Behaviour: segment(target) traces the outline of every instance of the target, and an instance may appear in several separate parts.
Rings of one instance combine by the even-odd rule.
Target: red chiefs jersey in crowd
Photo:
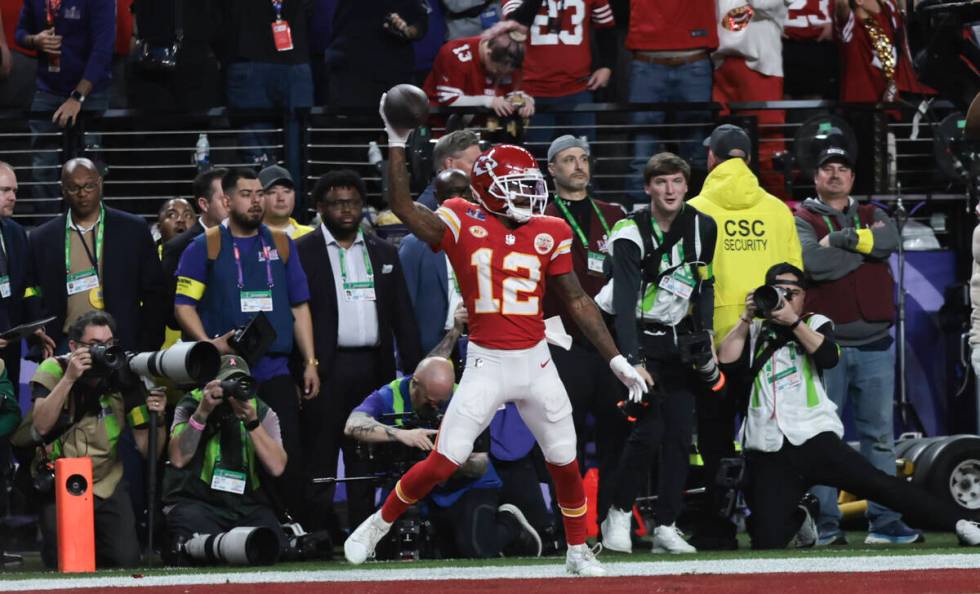
[[[616,24],[608,0],[545,0],[530,27],[530,36],[523,67],[522,90],[533,96],[554,97],[569,95],[584,91],[592,71],[592,55],[590,39],[590,27],[611,28]],[[502,8],[506,17],[522,4],[522,0],[510,0]]]
[[[433,105],[452,106],[461,96],[502,96],[514,90],[514,74],[496,83],[487,74],[479,58],[479,36],[450,40],[440,48],[429,74],[424,83],[424,90]]]
[[[800,41],[817,40],[825,27],[832,25],[832,0],[794,0],[789,4],[787,19],[784,26],[784,33],[787,38]]]
[[[626,41],[627,49],[638,51],[669,51],[697,49],[715,50],[718,46],[715,0],[630,0],[629,32]]]
[[[444,202],[436,212],[447,228],[438,248],[445,251],[456,274],[463,300],[468,312],[469,338],[482,347],[506,350],[530,349],[544,339],[544,326],[542,309],[547,277],[572,272],[571,246],[572,240],[570,227],[561,219],[548,216],[535,217],[512,230],[480,205],[456,197]]]
[[[865,26],[851,10],[845,19],[835,19],[836,36],[840,47],[841,78],[840,85],[840,100],[844,102],[881,102],[887,88],[887,80],[880,61],[874,50],[871,38]],[[879,0],[880,12],[872,17],[892,41],[892,53],[896,58],[895,83],[899,92],[934,94],[933,90],[919,82],[913,70],[905,29],[904,20],[891,0]]]

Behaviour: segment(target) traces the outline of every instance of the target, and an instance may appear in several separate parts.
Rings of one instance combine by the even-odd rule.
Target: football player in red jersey
[[[546,280],[566,304],[568,311],[630,392],[630,398],[639,402],[652,382],[648,374],[631,366],[619,353],[592,299],[582,289],[571,266],[571,230],[562,219],[543,215],[548,196],[545,181],[533,157],[524,148],[501,144],[483,153],[474,164],[471,180],[479,205],[455,197],[444,202],[435,213],[412,202],[409,192],[404,146],[409,130],[394,130],[385,122],[389,138],[389,169],[391,209],[417,237],[446,252],[454,268],[469,316],[470,336],[465,373],[444,417],[434,452],[403,475],[380,509],[353,531],[344,546],[346,559],[355,565],[366,560],[394,521],[410,506],[427,495],[432,488],[450,477],[471,452],[475,438],[488,426],[496,410],[507,402],[514,402],[542,450],[555,486],[556,498],[563,517],[567,542],[566,570],[574,575],[605,576],[605,571],[586,544],[586,500],[576,458],[576,441],[571,405],[546,346],[542,304]]]

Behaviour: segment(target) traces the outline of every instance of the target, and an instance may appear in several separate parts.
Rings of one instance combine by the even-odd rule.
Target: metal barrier
[[[56,146],[33,151],[29,120],[49,117],[48,113],[0,112],[0,158],[13,164],[21,187],[15,216],[35,225],[60,210],[60,191],[39,179],[55,177],[62,161],[74,156],[88,155],[105,164],[105,199],[109,204],[152,218],[165,198],[188,195],[197,169],[194,157],[199,134],[206,134],[210,145],[210,163],[215,166],[255,166],[243,153],[260,150],[281,163],[289,149],[286,136],[291,116],[277,112],[233,112],[220,108],[197,114],[159,114],[110,109],[100,117],[85,116],[77,127],[40,136]],[[589,131],[595,162],[593,180],[596,195],[606,200],[630,203],[626,195],[637,138],[646,133],[667,141],[667,148],[683,153],[699,150],[697,133],[705,134],[722,121],[736,121],[747,129],[762,152],[772,146],[791,151],[794,134],[804,120],[815,113],[868,114],[877,124],[870,138],[862,137],[862,149],[873,152],[874,171],[859,171],[859,187],[871,188],[864,193],[888,200],[900,184],[909,199],[929,201],[960,199],[965,189],[943,178],[933,160],[931,129],[926,120],[916,127],[911,121],[911,110],[897,106],[841,106],[827,101],[788,101],[731,105],[731,114],[721,119],[719,104],[588,104],[540,110],[542,114],[593,114],[596,125]],[[336,112],[316,108],[293,115],[302,132],[297,139],[300,162],[290,164],[305,197],[318,177],[327,171],[345,166],[356,170],[367,180],[370,202],[380,208],[384,202],[381,170],[367,160],[369,143],[375,140],[383,149],[386,139],[374,110]],[[561,125],[539,125],[535,117],[525,131],[528,146],[543,162],[550,139],[562,131]],[[443,134],[445,120],[454,114],[480,117],[487,112],[477,109],[434,109],[432,137]],[[800,199],[812,193],[812,181],[792,170],[792,198]],[[778,110],[786,115],[784,124],[758,125],[753,113],[762,110]],[[49,168],[33,169],[32,160],[44,153],[55,161]],[[953,110],[948,104],[935,104],[936,120]],[[663,122],[647,123],[642,114],[665,113]],[[891,121],[886,115],[887,110],[905,109],[900,121]],[[258,134],[261,142],[245,141],[248,134]],[[491,131],[480,125],[477,130],[485,135]],[[696,177],[692,193],[700,187]]]

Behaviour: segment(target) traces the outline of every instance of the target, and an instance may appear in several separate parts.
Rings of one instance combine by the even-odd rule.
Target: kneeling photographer
[[[743,435],[747,474],[746,497],[752,512],[748,523],[754,549],[785,548],[805,521],[807,510],[799,505],[803,493],[816,484],[831,485],[897,510],[921,526],[954,531],[964,545],[980,545],[980,527],[966,519],[954,507],[906,481],[880,471],[842,440],[843,426],[823,386],[821,371],[836,366],[840,353],[831,337],[833,322],[822,315],[804,313],[805,279],[803,272],[789,263],[780,263],[767,270],[765,285],[748,295],[742,318],[719,345],[719,359],[730,373],[732,386],[744,386],[748,396]]]
[[[91,457],[95,515],[96,559],[99,567],[109,566],[130,567],[137,565],[140,559],[140,549],[128,486],[123,477],[123,464],[117,453],[117,442],[127,424],[132,430],[138,450],[146,457],[148,440],[147,412],[163,413],[166,397],[162,390],[151,391],[145,398],[141,385],[121,391],[112,377],[116,363],[113,351],[116,329],[112,315],[98,310],[84,313],[68,328],[68,355],[48,358],[39,365],[31,381],[33,407],[12,440],[19,447],[33,446],[36,450],[32,473],[37,494],[47,499],[41,506],[40,523],[43,538],[42,559],[47,567],[57,567],[57,533],[53,465],[58,458]],[[161,426],[157,438],[157,457],[162,451],[166,435]]]
[[[617,467],[611,505],[601,526],[603,547],[622,552],[632,552],[630,509],[650,473],[651,462],[659,459],[653,552],[693,553],[696,549],[685,541],[675,523],[682,510],[682,497],[688,473],[696,391],[720,390],[725,384],[713,355],[711,335],[714,291],[711,265],[718,230],[712,218],[684,203],[690,169],[686,162],[672,153],[659,153],[650,159],[645,170],[645,190],[651,199],[650,209],[641,211],[615,225],[609,244],[613,276],[595,300],[606,313],[614,314],[617,346],[654,388],[643,401],[623,403],[623,410],[634,423]]]
[[[471,455],[450,480],[433,491],[424,502],[428,518],[435,529],[434,535],[417,535],[423,539],[432,536],[443,557],[482,558],[498,557],[504,551],[522,555],[541,556],[541,538],[516,506],[499,503],[501,482],[489,459],[489,436],[486,432],[477,442]],[[433,448],[442,414],[454,389],[455,376],[451,362],[444,357],[430,356],[419,363],[413,375],[398,379],[372,393],[349,415],[344,434],[364,444],[398,444],[386,449],[373,449],[370,454],[382,468],[377,469],[394,482],[413,464],[424,457]],[[399,535],[401,531],[396,527],[391,534]],[[401,557],[418,555],[408,555],[402,550]]]
[[[256,385],[243,358],[225,354],[216,379],[189,393],[177,404],[169,447],[170,463],[164,474],[163,499],[169,543],[165,550],[165,560],[171,565],[228,563],[273,564],[286,547],[286,538],[273,508],[262,488],[260,470],[275,478],[283,474],[288,456],[283,448],[278,417],[273,410],[256,396]]]

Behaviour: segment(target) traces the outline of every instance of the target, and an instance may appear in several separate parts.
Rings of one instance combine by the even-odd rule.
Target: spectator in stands
[[[716,0],[691,3],[685,0],[634,0],[631,7],[626,48],[632,51],[629,92],[629,101],[636,103],[678,102],[711,102],[712,72],[709,54],[719,46],[715,22]],[[656,130],[645,130],[634,135],[633,174],[627,181],[628,196],[635,202],[642,203],[649,200],[644,191],[643,171],[650,156],[662,151]],[[677,138],[679,145],[678,154],[697,171],[705,170],[705,156],[700,144],[707,131],[695,126]],[[662,125],[666,118],[663,112],[640,111],[632,114],[633,125],[650,128]],[[679,123],[709,121],[711,113],[678,111],[673,118]]]
[[[718,346],[719,361],[731,365],[734,379],[750,387],[744,433],[748,483],[746,494],[752,513],[748,523],[754,549],[784,548],[800,527],[798,501],[813,484],[824,483],[840,487],[860,497],[882,501],[924,524],[955,532],[963,545],[980,546],[980,526],[964,519],[959,507],[878,469],[842,440],[843,426],[826,391],[820,371],[828,371],[838,364],[838,352],[831,334],[834,323],[822,314],[804,314],[808,287],[803,272],[797,267],[783,262],[771,267],[765,274],[766,284],[783,291],[783,304],[763,320],[756,319],[757,308],[749,292],[741,318]],[[753,381],[759,371],[782,380]],[[753,364],[751,352],[761,359]]]
[[[114,340],[125,349],[136,351],[156,350],[162,344],[166,305],[166,294],[159,259],[148,227],[142,218],[103,205],[103,179],[95,164],[84,158],[68,160],[62,168],[61,187],[69,212],[53,218],[34,230],[29,237],[35,272],[45,314],[56,317],[45,329],[58,346],[57,351],[63,353],[68,346],[66,334],[73,322],[87,311],[106,310],[119,324]]]
[[[732,102],[752,102],[779,101],[783,99],[782,33],[787,14],[787,3],[783,0],[718,0],[717,22],[719,43],[718,49],[712,56],[715,66],[712,99],[724,106],[720,116],[729,115],[728,104]],[[786,116],[782,110],[764,109],[739,112],[740,115],[754,116],[758,123],[758,147],[760,179],[767,191],[781,196],[785,194],[782,174],[774,168],[772,158],[774,154],[783,150],[782,138],[785,134],[781,127]]]
[[[221,381],[248,377],[249,367],[240,356],[224,355],[218,376],[203,387],[189,392],[177,405],[170,433],[169,453],[170,463],[164,471],[163,498],[169,542],[162,553],[170,565],[187,564],[191,560],[179,553],[180,545],[195,534],[214,536],[240,526],[269,528],[278,536],[281,550],[286,548],[286,539],[275,510],[262,486],[260,470],[270,477],[280,477],[288,464],[277,413],[254,394],[247,394],[247,400],[224,394]],[[215,452],[223,470],[231,470],[231,480],[220,485],[213,481],[216,475]],[[229,426],[234,429],[230,435],[224,429]]]
[[[412,234],[407,234],[401,241],[398,251],[409,295],[414,311],[419,330],[421,349],[426,352],[431,351],[454,326],[454,313],[462,302],[462,298],[455,273],[445,254],[431,249],[429,245]],[[441,189],[444,185],[452,190],[462,189],[469,191],[469,176],[456,169],[445,169],[437,175],[433,185]],[[445,200],[462,194],[455,191],[437,192],[433,210]],[[463,188],[458,187],[463,180],[466,184]]]
[[[264,224],[271,229],[282,231],[294,240],[312,231],[312,227],[299,224],[292,216],[296,201],[296,193],[292,177],[288,170],[278,165],[270,165],[259,172],[259,178],[265,203],[265,209]]]
[[[749,167],[749,157],[752,151],[751,142],[744,130],[729,124],[717,127],[707,140],[709,173],[699,196],[690,200],[691,205],[714,219],[718,229],[713,269],[715,276],[714,311],[713,326],[717,336],[725,336],[736,323],[743,307],[745,295],[763,283],[765,270],[777,262],[788,262],[802,268],[801,249],[792,214],[784,203],[762,189]],[[704,462],[704,476],[715,477],[720,459],[733,456],[735,397],[720,399],[712,394],[696,394],[698,446]],[[735,526],[727,519],[706,512],[701,519],[691,543],[700,550],[736,548]],[[718,497],[713,484],[709,483],[709,498]],[[720,504],[716,501],[710,505],[716,510]]]
[[[230,109],[276,109],[290,113],[284,141],[287,150],[283,160],[292,166],[295,179],[300,177],[300,129],[296,110],[313,106],[313,82],[309,61],[308,2],[295,0],[212,0],[220,39],[219,54],[225,79],[226,102]],[[266,134],[253,132],[269,126],[252,120],[241,127],[251,131],[241,136],[246,162],[263,165],[277,162],[276,156],[261,146],[279,144]]]
[[[180,258],[174,313],[184,333],[190,340],[211,340],[222,354],[233,354],[228,340],[235,330],[246,324],[260,311],[266,316],[276,331],[276,337],[264,356],[251,367],[252,375],[258,383],[258,396],[276,411],[282,426],[283,442],[292,462],[277,483],[277,490],[291,513],[299,513],[305,503],[301,464],[299,407],[301,398],[306,401],[317,397],[321,386],[314,354],[307,279],[291,238],[281,232],[271,230],[262,223],[264,210],[260,184],[255,173],[244,169],[234,169],[225,174],[222,185],[229,216],[226,225],[215,226],[193,240]],[[302,358],[301,389],[297,389],[289,370],[289,356],[295,349]]]
[[[503,118],[516,113],[526,119],[534,114],[534,99],[517,89],[520,78],[520,69],[524,59],[524,45],[507,32],[488,39],[480,37],[463,38],[448,42],[441,48],[431,71],[424,84],[424,89],[433,105],[464,107],[483,107],[491,109],[498,117]],[[520,107],[514,107],[517,101],[524,102]]]
[[[836,366],[823,372],[823,380],[829,397],[842,416],[846,406],[851,406],[861,445],[861,453],[874,467],[887,474],[895,475],[893,410],[895,361],[890,330],[895,318],[894,285],[887,258],[897,250],[899,237],[894,221],[873,204],[859,205],[850,195],[855,177],[852,158],[845,149],[831,147],[821,153],[814,176],[817,197],[806,200],[796,212],[796,225],[803,251],[804,267],[809,283],[805,310],[833,318],[835,325],[830,335],[839,347],[839,360]],[[921,534],[902,523],[899,514],[874,502],[869,502],[867,513],[870,526],[866,544],[908,544],[922,539]],[[846,538],[841,530],[836,488],[822,487],[814,491],[821,501],[818,544],[846,544]]]
[[[131,0],[134,19],[133,35],[137,44],[136,55],[129,62],[126,74],[126,89],[131,107],[153,111],[171,111],[197,112],[221,105],[224,87],[214,46],[223,32],[219,29],[209,1],[189,0]],[[172,49],[176,44],[178,48],[173,69],[164,68],[153,62],[163,49]],[[148,56],[143,53],[144,48],[154,50]]]
[[[519,554],[541,556],[541,539],[519,508],[509,504],[500,505],[501,481],[488,457],[489,440],[478,440],[477,446],[449,480],[431,493],[426,499],[442,555],[446,557],[483,558],[497,558],[515,542],[524,541]],[[420,362],[412,375],[399,378],[373,392],[351,412],[346,422],[345,435],[362,443],[377,444],[394,442],[426,452],[433,450],[437,432],[434,427],[408,427],[437,419],[453,393],[455,377],[452,364],[447,358],[431,355]],[[456,328],[454,334],[457,338],[461,328]]]
[[[892,0],[835,0],[835,34],[840,54],[840,101],[865,103],[890,102],[909,95],[933,94],[933,90],[920,83],[913,68],[903,14]],[[846,115],[859,141],[859,151],[855,158],[855,171],[858,175],[858,193],[874,192],[875,164],[871,140],[875,138],[876,112],[853,110]],[[897,118],[897,112],[893,111],[888,114]]]
[[[535,98],[535,106],[567,107],[593,101],[593,92],[608,86],[617,57],[617,43],[614,30],[615,22],[608,0],[592,0],[567,4],[561,0],[549,0],[543,4],[531,28],[523,68],[522,90]],[[541,153],[546,152],[543,144],[563,134],[590,138],[594,136],[595,114],[583,112],[565,113],[538,113],[532,122],[535,127],[529,130],[527,136],[528,147]],[[509,14],[519,6],[522,0],[510,0],[504,4],[504,13]],[[598,58],[594,68],[591,42],[594,30]]]
[[[567,351],[557,346],[550,346],[551,355],[572,404],[578,445],[579,460],[586,460],[585,448],[588,441],[595,441],[600,480],[598,509],[600,519],[609,505],[609,488],[628,428],[615,405],[626,395],[608,365],[580,330],[558,297],[546,291],[543,305],[545,317],[560,316],[566,329],[573,336],[572,347]],[[544,214],[564,219],[571,227],[573,234],[571,251],[573,268],[585,292],[595,298],[607,279],[603,271],[613,227],[625,216],[620,206],[601,201],[590,195],[589,186],[591,178],[591,148],[585,140],[568,135],[555,138],[548,150],[548,169],[554,183],[555,193]],[[589,430],[589,416],[594,422],[594,433]]]
[[[164,244],[173,239],[178,235],[183,233],[195,223],[194,211],[189,201],[183,198],[174,198],[164,202],[158,211],[157,226],[160,236],[158,250],[162,258]]]
[[[473,164],[481,152],[479,136],[475,132],[468,130],[458,130],[442,136],[435,144],[432,152],[435,174],[451,169],[460,170],[469,178]],[[417,201],[434,211],[439,205],[434,195],[434,181],[422,191]]]
[[[0,39],[0,109],[29,109],[34,92],[37,64],[35,58],[35,52],[18,46],[15,34],[22,4],[19,0],[8,0],[0,3],[0,28],[4,36]]]
[[[838,54],[834,39],[831,5],[830,0],[806,0],[790,3],[783,33],[784,98],[789,99],[821,99],[832,100],[838,96]]]
[[[315,353],[324,387],[324,397],[305,403],[303,419],[304,450],[308,475],[315,477],[336,476],[338,452],[343,449],[345,471],[352,476],[362,467],[351,442],[343,442],[344,421],[368,392],[396,378],[395,343],[402,369],[414,369],[420,358],[419,333],[396,249],[373,234],[360,229],[364,206],[365,185],[360,176],[351,170],[337,170],[322,176],[315,184],[311,198],[323,221],[316,233],[307,234],[297,242],[298,255],[308,273]],[[307,500],[308,516],[303,524],[308,529],[330,528],[334,536],[338,536],[332,512],[333,488],[325,485],[314,486]],[[353,482],[347,486],[350,527],[355,526],[373,512],[373,499],[367,498],[365,486]]]
[[[133,567],[140,561],[140,550],[128,483],[124,478],[120,438],[127,427],[131,428],[138,452],[146,458],[148,437],[147,412],[164,413],[165,397],[162,390],[130,395],[111,391],[100,374],[92,372],[94,361],[89,349],[96,345],[116,345],[116,324],[112,316],[102,311],[89,311],[74,320],[67,331],[69,355],[45,359],[38,367],[31,381],[32,407],[29,418],[11,441],[20,447],[35,447],[38,453],[31,467],[36,469],[61,458],[89,457],[92,461],[92,491],[94,502],[96,561],[98,567],[112,566]],[[45,566],[51,568],[58,565],[57,527],[54,495],[50,494],[42,496],[39,523],[43,539],[41,554]],[[166,439],[166,431],[162,424],[159,428],[156,456],[161,455]]]
[[[99,113],[108,108],[112,53],[115,36],[115,0],[84,0],[78,3],[41,0],[24,0],[16,33],[17,45],[38,51],[36,88],[31,105],[32,112],[54,112],[50,119],[31,119],[30,124],[32,135],[32,159],[36,199],[52,199],[57,197],[57,188],[53,183],[57,176],[59,139],[48,135],[75,123],[81,111]],[[40,208],[44,210],[52,204],[41,203]]]
[[[0,332],[4,332],[15,326],[41,319],[41,300],[36,290],[36,277],[27,234],[22,226],[12,218],[17,199],[18,182],[15,172],[9,164],[0,161]],[[7,362],[6,369],[14,382],[19,382],[22,351],[20,340],[7,341],[0,338],[0,359]],[[55,347],[54,342],[40,328],[30,344],[40,344],[45,358],[52,355]]]
[[[452,40],[479,35],[485,30],[497,23],[501,17],[501,3],[497,0],[440,0],[444,14],[446,25],[446,35],[445,40]]]
[[[396,84],[413,82],[414,64],[413,42],[425,36],[428,20],[428,15],[422,0],[378,0],[367,2],[360,0],[338,0],[335,10],[330,43],[326,51],[328,79],[328,105],[335,107],[359,107],[376,104],[383,93]]]

